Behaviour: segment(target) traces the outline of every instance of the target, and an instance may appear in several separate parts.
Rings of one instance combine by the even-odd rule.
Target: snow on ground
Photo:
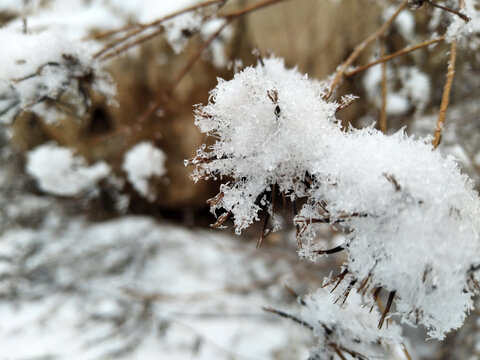
[[[0,358],[17,359],[41,358],[56,359],[95,359],[104,357],[134,359],[230,359],[274,359],[302,358],[300,340],[305,341],[307,330],[262,311],[262,306],[277,306],[284,284],[292,281],[292,270],[287,260],[265,252],[255,252],[253,243],[241,244],[238,239],[201,230],[189,230],[159,223],[148,217],[126,217],[99,223],[91,223],[81,218],[62,219],[53,214],[40,229],[17,228],[6,231],[0,239],[0,299],[0,344]]]

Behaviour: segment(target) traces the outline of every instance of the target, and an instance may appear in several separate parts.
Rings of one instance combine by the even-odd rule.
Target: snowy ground
[[[211,359],[236,358],[241,359],[306,358],[298,353],[299,349],[292,349],[292,343],[305,340],[306,331],[262,311],[262,306],[278,305],[278,299],[285,298],[282,283],[291,283],[294,271],[282,254],[264,256],[254,252],[251,244],[241,244],[238,240],[198,230],[192,231],[173,226],[157,224],[154,220],[144,217],[126,217],[96,225],[79,218],[69,219],[69,223],[52,224],[36,230],[20,229],[7,231],[0,240],[3,263],[1,289],[4,300],[0,306],[1,319],[0,335],[2,346],[0,353],[1,359],[94,359],[99,357],[149,359],[179,359],[188,358]]]
[[[80,207],[75,202],[55,199],[36,193],[31,181],[22,172],[21,158],[3,144],[0,170],[3,181],[0,187],[1,210],[0,255],[0,359],[97,359],[101,358],[130,359],[275,359],[306,358],[310,333],[300,326],[263,311],[262,306],[298,310],[294,298],[284,289],[283,284],[297,285],[299,277],[305,277],[306,269],[291,249],[270,248],[259,251],[255,250],[255,241],[245,241],[227,234],[160,223],[150,217],[126,216],[103,222],[94,222],[75,214]]]

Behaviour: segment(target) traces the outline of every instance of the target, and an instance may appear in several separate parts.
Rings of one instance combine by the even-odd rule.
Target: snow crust
[[[29,153],[27,159],[26,171],[36,180],[40,189],[48,193],[61,196],[80,196],[82,193],[94,191],[98,182],[107,177],[110,173],[110,167],[104,162],[98,162],[89,167],[83,158],[75,155],[71,149],[65,148],[52,143],[39,146]]]

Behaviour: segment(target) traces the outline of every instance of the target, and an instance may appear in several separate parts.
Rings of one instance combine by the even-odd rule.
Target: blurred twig
[[[408,4],[408,0],[404,0],[397,8],[395,12],[385,22],[380,28],[368,37],[355,47],[353,51],[344,63],[339,66],[334,76],[330,86],[329,92],[324,96],[325,100],[329,99],[333,93],[348,69],[368,45],[377,39],[385,33],[390,27],[398,15],[406,8]]]
[[[451,90],[454,76],[457,51],[456,49],[457,45],[456,40],[453,40],[451,46],[450,58],[448,66],[447,75],[447,79],[445,84],[440,108],[433,140],[432,141],[433,148],[437,148],[440,142],[442,132],[444,124],[446,113],[449,103]]]

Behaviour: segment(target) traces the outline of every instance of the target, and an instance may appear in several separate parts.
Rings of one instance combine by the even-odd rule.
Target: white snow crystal
[[[195,121],[200,130],[219,140],[207,148],[200,148],[191,163],[197,165],[193,175],[195,180],[219,176],[232,176],[235,180],[222,186],[218,202],[212,206],[212,211],[222,208],[233,213],[237,234],[256,219],[260,207],[258,203],[259,198],[264,197],[263,202],[268,206],[270,202],[265,194],[272,191],[272,186],[277,186],[279,191],[290,195],[303,193],[305,185],[301,183],[315,158],[315,149],[325,143],[330,135],[339,128],[334,117],[338,104],[325,102],[321,99],[326,90],[326,86],[316,81],[310,80],[295,69],[286,69],[283,60],[276,58],[263,59],[264,64],[246,68],[230,81],[219,80],[217,87],[211,91],[209,105],[196,107]]]
[[[110,168],[105,162],[98,162],[91,166],[88,166],[83,158],[74,155],[71,149],[58,146],[52,143],[39,146],[28,154],[26,169],[27,173],[35,178],[40,188],[44,191],[55,195],[66,196],[77,196],[87,191],[95,190],[98,182],[106,177],[110,174]]]
[[[141,142],[129,150],[125,155],[122,168],[127,174],[128,181],[132,184],[135,190],[141,195],[151,201],[155,200],[155,194],[150,191],[149,180],[155,177],[160,177],[166,173],[165,163],[166,157],[164,153],[150,142]]]

